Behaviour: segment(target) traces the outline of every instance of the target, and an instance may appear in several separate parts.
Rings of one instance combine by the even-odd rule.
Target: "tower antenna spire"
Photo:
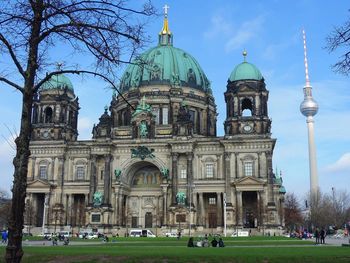
[[[310,84],[310,82],[308,68],[307,52],[306,41],[306,36],[304,28],[302,31],[303,35],[303,40],[304,54],[304,58],[305,72],[305,76],[306,82],[305,86],[308,87],[312,86]]]

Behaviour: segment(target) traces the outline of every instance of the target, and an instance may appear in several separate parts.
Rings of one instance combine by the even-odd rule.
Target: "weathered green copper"
[[[96,191],[93,195],[93,205],[96,207],[101,206],[103,198],[103,194],[100,192]]]
[[[53,76],[47,81],[42,85],[41,90],[59,89],[63,89],[62,90],[67,88],[69,90],[74,91],[73,86],[71,82],[68,77],[67,77],[63,74],[58,74],[60,75],[55,75]]]
[[[182,50],[169,45],[159,45],[156,47],[152,48],[144,53],[130,65],[128,67],[122,77],[120,85],[120,90],[123,92],[143,86],[156,85],[158,84],[167,85],[178,87],[185,87],[183,86],[192,87],[209,93],[211,92],[210,83],[202,69],[196,60],[189,54]]]
[[[148,134],[148,132],[147,123],[145,121],[141,121],[139,127],[140,133],[140,137],[143,138],[147,138]]]
[[[176,195],[176,199],[178,204],[185,205],[186,199],[186,194],[183,192],[178,192]]]
[[[136,109],[133,113],[132,116],[133,118],[139,114],[143,112],[147,113],[151,113],[153,116],[152,109],[151,105],[147,104],[145,101],[145,97],[142,97],[139,104],[137,105]]]
[[[122,171],[119,169],[115,169],[114,172],[115,177],[117,181],[119,181],[121,176]]]
[[[169,169],[165,167],[162,167],[160,170],[162,175],[164,179],[168,179],[169,175]]]
[[[154,149],[149,149],[148,147],[144,146],[139,146],[135,149],[136,148],[131,149],[131,158],[141,158],[139,159],[143,160],[148,157],[149,158],[153,159],[155,157],[154,153],[153,155]]]
[[[263,77],[259,69],[254,65],[245,61],[235,67],[231,74],[229,78],[229,81],[248,80],[261,80],[264,78]]]

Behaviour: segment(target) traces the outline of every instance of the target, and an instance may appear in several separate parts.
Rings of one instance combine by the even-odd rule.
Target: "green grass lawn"
[[[180,240],[169,238],[118,238],[112,242],[95,245],[88,241],[82,246],[71,245],[67,246],[24,246],[25,255],[22,262],[135,262],[237,262],[291,262],[295,263],[300,262],[330,262],[335,263],[350,262],[350,248],[344,247],[318,246],[310,246],[313,242],[290,239],[289,238],[263,237],[239,238],[224,238],[226,247],[222,248],[186,248],[187,238],[184,237]],[[0,247],[1,262],[3,262],[5,247]],[[289,248],[287,245],[293,245]]]

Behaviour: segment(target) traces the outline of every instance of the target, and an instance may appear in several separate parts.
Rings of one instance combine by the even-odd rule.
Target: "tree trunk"
[[[13,162],[15,168],[14,173],[14,177],[12,193],[13,193],[11,213],[9,223],[9,235],[5,258],[7,262],[20,262],[23,255],[22,243],[23,216],[25,205],[25,201],[27,182],[27,175],[29,155],[30,155],[29,145],[31,134],[31,112],[33,96],[31,89],[27,89],[23,96],[21,122],[20,135],[15,139],[16,147],[16,155]]]

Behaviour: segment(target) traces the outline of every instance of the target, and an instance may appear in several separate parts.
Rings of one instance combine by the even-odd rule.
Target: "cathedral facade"
[[[268,92],[261,72],[252,64],[247,62],[245,52],[243,62],[236,66],[229,77],[224,95],[226,104],[225,136],[218,137],[216,125],[217,109],[208,79],[198,63],[190,54],[173,46],[173,36],[169,29],[167,15],[165,15],[163,28],[159,35],[159,44],[138,57],[126,70],[121,79],[118,94],[114,94],[111,102],[92,129],[92,140],[79,141],[77,129],[79,103],[70,80],[62,74],[53,77],[43,86],[34,102],[33,110],[31,150],[28,173],[25,223],[34,227],[44,226],[50,233],[69,228],[75,231],[90,229],[108,233],[127,233],[128,229],[136,228],[167,232],[172,229],[180,229],[185,235],[192,231],[198,233],[223,233],[225,227],[228,232],[238,229],[248,228],[261,233],[265,231],[280,231],[284,225],[283,206],[285,190],[280,177],[272,171],[272,158],[276,139],[271,138],[271,121],[268,115]]]

